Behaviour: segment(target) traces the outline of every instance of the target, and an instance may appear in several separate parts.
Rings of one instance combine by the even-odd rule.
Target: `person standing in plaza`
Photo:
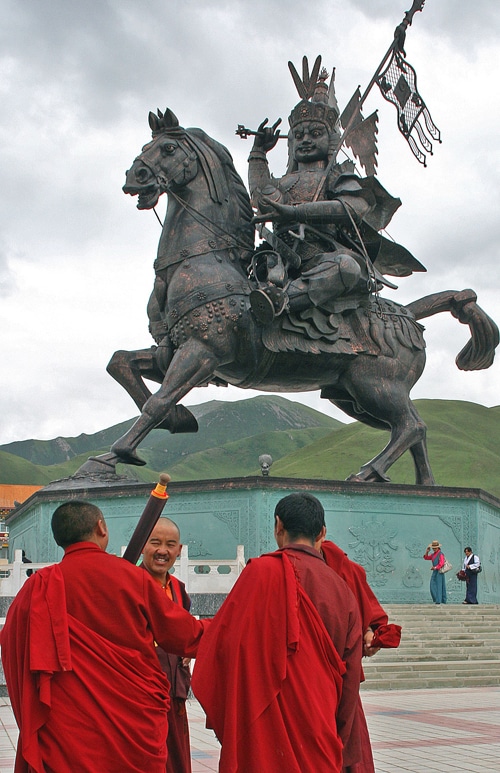
[[[356,600],[346,584],[326,563],[315,547],[315,542],[325,536],[324,510],[320,502],[309,493],[290,494],[278,502],[275,511],[275,536],[279,550],[249,561],[207,631],[205,645],[199,648],[193,675],[193,690],[207,716],[207,726],[213,728],[221,744],[220,773],[278,773],[317,773],[321,771],[340,773],[343,767],[343,754],[352,730],[358,702],[362,649],[361,622]]]
[[[432,599],[435,604],[446,604],[447,600],[445,577],[440,571],[445,562],[445,557],[442,551],[439,541],[433,540],[431,544],[427,547],[423,559],[432,561],[431,571],[430,590]]]
[[[461,603],[476,605],[478,604],[477,597],[477,577],[481,570],[481,563],[479,557],[473,553],[472,548],[469,546],[464,549],[465,558],[464,556],[463,567],[466,574],[466,599]]]
[[[170,684],[170,707],[168,713],[168,726],[167,747],[168,751],[166,773],[191,773],[191,763],[189,729],[186,705],[191,679],[189,664],[191,659],[166,652],[161,646],[157,646],[156,651],[161,666]],[[167,597],[180,606],[189,611],[191,603],[183,582],[169,572],[182,550],[179,527],[173,521],[165,517],[160,517],[149,537],[142,552],[142,567],[150,573]]]
[[[206,626],[170,600],[147,572],[118,557],[106,553],[108,530],[102,511],[87,501],[71,500],[55,509],[51,524],[55,542],[65,550],[62,561],[37,571],[23,586],[10,606],[1,635],[2,663],[16,721],[20,729],[15,768],[16,773],[97,773],[165,773],[167,752],[167,712],[169,704],[169,686],[155,651],[155,640],[167,651],[194,657]]]

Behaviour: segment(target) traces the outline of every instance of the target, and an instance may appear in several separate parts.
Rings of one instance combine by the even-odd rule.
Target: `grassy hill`
[[[317,440],[323,437],[325,433],[325,428],[312,428],[303,430],[278,431],[262,433],[242,440],[226,443],[218,447],[192,454],[184,461],[179,462],[168,470],[173,480],[192,480],[213,478],[247,476],[260,473],[258,458],[263,453],[270,454],[274,460],[287,456],[297,449],[302,449]]]
[[[500,497],[500,406],[489,408],[465,401],[417,400],[415,404],[428,427],[428,445],[430,461],[437,484],[442,485],[481,488]],[[307,477],[325,479],[344,479],[380,452],[389,439],[388,433],[370,428],[357,422],[345,426],[314,442],[310,445],[278,460],[272,467],[271,475],[293,477]],[[407,452],[389,471],[390,479],[396,483],[415,483],[412,457]]]
[[[263,453],[271,454],[274,462],[269,475],[276,476],[343,480],[380,452],[389,440],[389,434],[355,422],[347,425],[310,408],[273,394],[230,403],[214,401],[191,408],[201,427],[197,434],[173,435],[161,430],[153,430],[139,450],[149,464],[142,468],[118,465],[118,472],[144,482],[155,482],[159,471],[167,470],[174,480],[189,480],[252,475],[260,472],[258,458]],[[465,401],[419,400],[414,402],[427,425],[430,462],[438,485],[481,488],[500,497],[500,406],[489,408]],[[106,452],[113,441],[131,424],[131,420],[94,434],[48,441],[26,441],[0,446],[0,483],[43,484],[74,474],[88,456]],[[413,485],[415,478],[411,456],[407,452],[389,471],[391,481]]]
[[[190,408],[199,422],[199,433],[174,435],[162,430],[153,430],[139,450],[148,465],[142,468],[119,465],[117,471],[144,482],[151,482],[157,479],[158,471],[171,470],[194,455],[205,452],[208,456],[205,476],[192,472],[191,477],[221,477],[250,474],[258,468],[258,456],[263,453],[269,453],[278,458],[317,439],[343,423],[312,409],[282,397],[273,395],[256,397],[234,402],[213,401]],[[91,435],[83,434],[75,438],[58,438],[46,441],[36,440],[19,441],[0,446],[0,483],[44,484],[72,475],[90,456],[107,452],[112,443],[132,425],[132,419]],[[283,438],[273,437],[271,452],[263,439],[253,444],[250,438],[269,433]],[[219,462],[218,454],[228,443],[233,445],[228,455]],[[241,453],[236,446],[243,442]],[[215,474],[210,472],[211,465]],[[175,479],[181,479],[177,473]]]

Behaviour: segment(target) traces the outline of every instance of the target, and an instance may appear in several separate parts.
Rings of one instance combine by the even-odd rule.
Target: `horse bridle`
[[[136,157],[136,160],[138,160],[149,170],[156,181],[158,186],[162,192],[170,192],[170,186],[174,183],[177,172],[179,170],[183,167],[187,169],[191,162],[196,160],[196,154],[186,148],[183,144],[178,142],[177,147],[182,150],[184,157],[176,161],[169,181],[163,173],[156,173],[151,164],[147,162],[143,156]]]

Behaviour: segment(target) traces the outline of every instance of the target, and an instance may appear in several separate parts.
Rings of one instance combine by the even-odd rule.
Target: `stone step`
[[[450,634],[465,640],[470,639],[476,636],[483,636],[487,638],[492,638],[498,630],[500,626],[492,624],[491,627],[481,626],[470,626],[470,628],[466,629],[458,623],[454,625],[438,626],[436,624],[435,628],[429,628],[424,621],[419,625],[408,626],[404,621],[401,623],[397,623],[402,625],[402,636],[410,637],[408,635],[422,634],[430,640],[435,639],[441,639],[445,638]]]
[[[430,632],[424,629],[416,629],[412,630],[403,627],[400,646],[423,644],[423,646],[438,646],[440,643],[459,646],[465,646],[472,645],[475,641],[488,646],[500,645],[500,638],[497,630],[478,632],[472,631],[464,634],[459,627],[443,632]]]
[[[381,675],[390,674],[393,678],[400,674],[403,676],[413,673],[419,673],[423,674],[439,672],[448,673],[454,673],[465,672],[470,675],[483,675],[481,674],[500,675],[500,660],[484,660],[480,661],[460,660],[453,661],[410,661],[401,663],[395,662],[388,663],[372,661],[367,668],[364,661],[363,666],[365,674],[374,672]]]
[[[488,686],[500,685],[500,643],[498,632],[500,625],[500,606],[441,605],[391,605],[386,608],[390,621],[401,625],[403,629],[401,645],[397,650],[382,650],[373,658],[362,660],[366,678],[365,689],[407,689],[441,687]]]
[[[448,604],[444,605],[422,605],[409,608],[403,608],[394,606],[390,607],[384,607],[390,618],[401,616],[409,618],[419,618],[423,615],[431,617],[442,617],[465,618],[468,616],[481,617],[485,619],[495,619],[500,617],[500,607],[496,606],[487,607],[480,605],[466,605],[461,603],[452,605]]]
[[[414,652],[396,652],[390,656],[386,656],[381,653],[376,656],[377,663],[408,662],[447,661],[473,660],[475,661],[496,660],[500,661],[500,651],[483,650],[482,648],[477,650],[469,650],[463,649],[450,651],[450,650],[431,651],[425,652],[419,654]]]
[[[466,674],[462,674],[456,676],[448,675],[444,678],[438,678],[436,675],[423,678],[418,675],[399,679],[383,678],[373,678],[369,677],[361,686],[361,691],[366,690],[401,690],[433,688],[448,688],[479,687],[483,686],[488,687],[500,685],[500,675],[496,676],[470,676]]]
[[[464,604],[460,601],[455,604],[413,604],[410,606],[403,604],[397,604],[383,605],[388,615],[390,616],[398,614],[411,616],[422,615],[436,615],[440,614],[451,615],[465,615],[473,613],[490,617],[500,614],[500,605],[496,604]]]
[[[411,612],[418,609],[434,609],[435,607],[429,597],[429,602],[424,604],[385,604],[383,605],[386,610],[399,610]],[[500,611],[500,604],[483,604],[473,605],[475,609],[479,609],[486,612],[495,611]],[[462,605],[457,603],[449,603],[443,606],[447,609],[457,609]]]
[[[489,619],[479,618],[472,615],[466,618],[446,616],[433,618],[423,615],[419,617],[411,618],[399,615],[390,619],[390,621],[403,623],[409,626],[418,626],[425,622],[430,625],[449,626],[454,626],[461,625],[466,628],[470,628],[474,626],[479,626],[487,628],[498,626],[500,619],[500,615]]]

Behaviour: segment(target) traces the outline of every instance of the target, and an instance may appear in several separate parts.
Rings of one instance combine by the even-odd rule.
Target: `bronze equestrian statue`
[[[152,429],[160,427],[176,433],[197,431],[196,419],[179,401],[194,388],[208,384],[231,385],[271,392],[319,391],[352,418],[390,431],[390,441],[379,454],[348,479],[363,482],[388,481],[387,470],[408,449],[413,456],[417,484],[432,485],[434,481],[426,450],[426,428],[408,395],[425,368],[425,345],[419,320],[446,310],[470,327],[471,339],[457,358],[457,366],[465,371],[490,367],[499,338],[497,325],[477,305],[473,290],[440,292],[403,306],[379,296],[384,286],[394,287],[387,278],[426,270],[406,249],[381,235],[401,201],[390,196],[373,174],[360,178],[351,161],[337,162],[340,137],[334,88],[326,86],[327,74],[316,65],[311,77],[295,80],[302,98],[289,117],[289,162],[286,174],[277,180],[268,173],[267,154],[279,140],[278,122],[269,128],[264,120],[256,134],[249,161],[250,198],[226,148],[197,128],[184,129],[170,110],[149,115],[152,138],[127,172],[124,193],[138,197],[138,209],[152,209],[164,192],[169,200],[155,264],[156,279],[148,308],[150,331],[157,345],[140,351],[116,351],[107,370],[129,393],[142,413],[130,430],[115,442],[110,452],[87,464],[144,464],[136,450]],[[143,379],[161,384],[153,395]],[[255,227],[264,241],[255,249]]]

